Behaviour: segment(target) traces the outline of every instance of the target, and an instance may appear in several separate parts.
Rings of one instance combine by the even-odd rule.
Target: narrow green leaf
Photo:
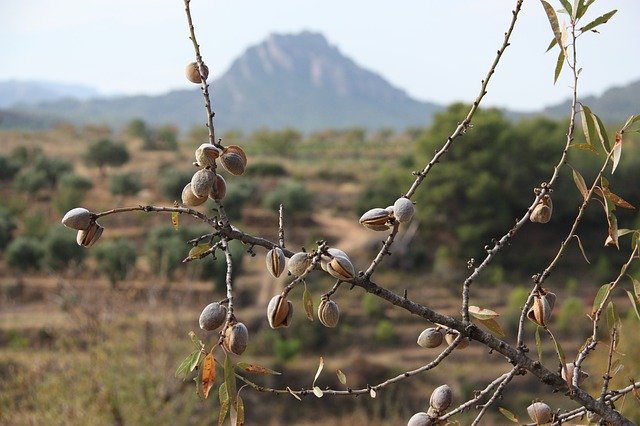
[[[580,109],[580,111],[581,125],[583,133],[588,144],[591,144],[591,133],[589,127],[590,118],[587,118],[587,115],[585,110],[584,107]]]
[[[561,3],[564,8],[564,9],[568,14],[573,16],[573,12],[572,7],[569,1],[567,0],[560,0]]]
[[[236,403],[236,381],[234,367],[233,362],[230,356],[227,354],[225,355],[224,370],[224,378],[226,385],[227,390],[230,400],[230,406],[234,407]]]
[[[344,373],[339,369],[336,372],[336,374],[340,382],[344,385],[346,385],[346,377]]]
[[[581,252],[585,260],[589,265],[590,263],[590,261],[589,261],[583,246],[579,237],[579,236],[574,234],[573,237],[575,237],[577,241]]]
[[[591,30],[596,27],[605,23],[618,11],[614,9],[614,10],[611,11],[606,13],[595,19],[594,20],[583,27],[579,28],[579,31],[584,32]]]
[[[592,118],[595,124],[595,128],[599,138],[607,154],[611,151],[611,149],[608,137],[605,126],[597,115],[593,113],[591,113]]]
[[[574,143],[569,145],[570,148],[576,148],[584,151],[588,151],[594,153],[594,154],[598,154],[598,152],[593,145],[587,143],[583,143],[579,144]]]
[[[200,350],[196,350],[187,356],[179,365],[175,373],[175,377],[183,376],[184,380],[189,372],[193,371],[191,366],[196,358],[199,359]]]
[[[545,52],[545,53],[552,49],[557,43],[557,41],[555,37],[554,37],[549,44]]]
[[[192,361],[189,367],[189,371],[192,372],[197,367],[200,362],[202,351],[198,350],[196,351],[194,351]]]
[[[507,409],[502,407],[498,407],[500,413],[510,421],[514,423],[520,423],[520,422],[514,414]]]
[[[316,397],[321,398],[323,397],[323,392],[318,386],[314,386],[313,388],[313,392]]]
[[[580,173],[576,170],[572,168],[574,182],[579,190],[583,197],[583,200],[586,200],[588,195],[588,190],[584,179]]]
[[[615,328],[619,328],[620,323],[620,319],[617,310],[613,301],[609,301],[606,309],[607,321],[609,333]]]
[[[568,378],[566,363],[566,357],[561,345],[560,344],[555,338],[555,337],[552,332],[548,329],[547,330],[553,342],[560,362],[566,378],[567,376]]]
[[[621,130],[622,131],[624,131],[628,129],[628,127],[629,127],[635,123],[640,120],[640,114],[636,115],[631,115],[627,120]]]
[[[480,320],[484,320],[494,318],[499,316],[499,314],[492,310],[471,305],[469,308],[469,314],[476,318]]]
[[[556,39],[556,41],[561,48],[562,51],[565,48],[562,45],[562,36],[555,11],[551,5],[545,0],[540,0],[546,13],[553,32]]]
[[[313,321],[314,319],[314,310],[313,301],[310,293],[307,288],[305,282],[305,285],[303,293],[303,304],[305,311],[306,316],[308,320]]]
[[[226,387],[226,383],[222,383],[219,388],[219,393],[220,409],[218,419],[218,426],[222,426],[227,415],[229,410],[229,399]]]
[[[480,320],[479,318],[480,323],[492,332],[497,335],[501,337],[505,337],[506,335],[503,329],[499,323],[497,322],[495,318],[487,318],[489,319]]]
[[[608,297],[610,286],[609,284],[603,284],[598,291],[594,300],[592,309],[591,314],[592,318],[594,316],[600,307],[603,303],[607,296]]]
[[[537,350],[538,358],[538,359],[541,363],[543,353],[541,339],[540,330],[540,326],[536,326],[535,337],[535,342]]]
[[[197,336],[194,331],[190,331],[189,334],[190,339],[198,350],[202,350],[204,348],[204,344]]]
[[[562,70],[565,58],[565,54],[564,50],[561,49],[558,56],[554,73],[554,84],[556,83]]]
[[[324,362],[323,357],[320,357],[320,360],[318,368],[314,378],[312,386],[315,386],[315,384],[324,366]]]
[[[638,306],[638,302],[634,296],[630,291],[626,290],[625,290],[631,302],[632,307],[639,321],[640,319],[640,307]]]
[[[266,375],[264,374],[277,375],[281,375],[281,373],[259,365],[245,362],[239,362],[235,365],[239,368],[247,372],[252,373]]]

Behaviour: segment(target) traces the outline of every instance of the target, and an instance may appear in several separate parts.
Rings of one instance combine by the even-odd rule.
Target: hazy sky
[[[473,99],[506,29],[515,0],[397,0],[393,2],[354,0],[315,0],[235,1],[191,0],[195,24],[204,57],[214,77],[221,75],[246,48],[261,41],[272,32],[289,33],[307,30],[321,32],[346,55],[361,65],[378,73],[415,98],[443,103]],[[189,86],[183,75],[184,66],[194,58],[188,37],[183,1],[179,0],[0,0],[0,79],[34,79],[90,85],[105,94],[155,94]],[[553,34],[538,0],[526,0],[509,49],[486,98],[486,104],[529,111],[563,99],[569,95],[568,78],[561,79],[554,87],[551,79],[557,55],[544,52]],[[597,33],[580,38],[581,91],[585,94],[598,94],[610,86],[624,84],[640,78],[640,0],[597,0],[587,18],[593,18],[611,9],[619,9],[618,14]],[[559,0],[550,1],[559,8]]]

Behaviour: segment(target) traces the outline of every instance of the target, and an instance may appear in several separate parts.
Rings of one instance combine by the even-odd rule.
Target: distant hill
[[[0,108],[5,108],[17,105],[33,105],[48,101],[52,101],[69,98],[73,99],[82,100],[98,97],[99,95],[98,91],[90,87],[79,85],[37,81],[20,81],[12,80],[0,82]]]
[[[640,113],[640,79],[624,86],[617,87],[613,87],[607,90],[600,96],[589,96],[579,99],[583,103],[587,106],[605,122],[614,123],[624,122],[631,115]],[[558,104],[543,109],[542,114],[552,117],[566,117],[567,111],[570,107],[570,101],[568,100]]]
[[[360,126],[375,129],[383,127],[405,128],[411,126],[426,126],[441,107],[435,104],[417,101],[376,74],[359,66],[333,46],[320,34],[308,32],[292,35],[271,35],[263,42],[247,49],[231,66],[223,76],[211,83],[212,102],[216,115],[216,127],[222,130],[238,129],[248,131],[263,127],[280,128],[290,126],[305,131],[330,127],[337,128]],[[198,89],[184,89],[157,96],[127,96],[84,100],[66,99],[13,108],[12,112],[59,119],[79,124],[94,122],[120,126],[133,118],[140,118],[152,124],[174,124],[184,129],[205,122],[202,97]]]

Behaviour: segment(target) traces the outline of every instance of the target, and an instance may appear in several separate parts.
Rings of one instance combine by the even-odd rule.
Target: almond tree
[[[235,145],[226,146],[216,137],[207,68],[202,57],[191,17],[190,0],[184,0],[189,33],[196,59],[186,67],[189,80],[201,85],[209,140],[195,151],[197,171],[182,192],[182,203],[171,206],[139,206],[118,208],[97,213],[81,208],[71,210],[62,220],[65,225],[78,230],[78,243],[89,247],[99,239],[104,229],[96,220],[109,215],[137,211],[169,214],[176,228],[181,216],[189,216],[210,226],[212,232],[190,241],[192,247],[184,261],[191,261],[221,253],[226,261],[226,295],[204,308],[199,321],[204,330],[220,330],[218,340],[209,347],[191,331],[190,336],[196,348],[178,367],[177,375],[186,375],[198,369],[198,390],[206,399],[216,380],[216,364],[220,364],[223,374],[219,380],[220,422],[230,415],[233,424],[243,424],[245,409],[241,395],[242,388],[273,394],[288,394],[294,398],[368,395],[372,398],[412,376],[426,373],[444,363],[453,351],[462,349],[473,342],[505,356],[505,371],[469,400],[452,408],[452,389],[445,384],[435,389],[425,412],[416,413],[407,423],[412,426],[443,424],[465,410],[478,409],[474,424],[478,424],[517,376],[530,374],[547,386],[547,393],[559,392],[581,406],[571,411],[554,409],[542,401],[532,403],[527,410],[534,424],[561,423],[581,417],[603,424],[630,425],[634,423],[615,408],[615,401],[640,388],[640,382],[633,381],[623,389],[609,389],[609,382],[615,372],[612,366],[619,335],[620,319],[611,298],[615,294],[625,292],[639,318],[640,282],[632,278],[633,292],[623,289],[627,269],[639,257],[638,238],[640,230],[618,229],[614,209],[633,207],[614,193],[605,176],[615,172],[621,157],[624,135],[640,122],[640,115],[631,116],[611,138],[596,113],[578,101],[579,66],[578,49],[581,37],[589,35],[615,15],[616,9],[594,19],[587,14],[595,0],[559,0],[565,26],[560,25],[554,6],[542,0],[553,35],[548,48],[558,53],[554,79],[566,68],[572,77],[571,106],[567,112],[569,119],[563,150],[547,179],[535,188],[530,205],[504,234],[485,247],[485,258],[468,260],[468,277],[461,282],[460,316],[448,316],[415,301],[407,294],[395,294],[374,276],[389,254],[400,229],[410,223],[416,208],[411,198],[429,182],[429,173],[464,141],[459,140],[465,133],[474,131],[473,120],[499,64],[508,47],[519,17],[523,0],[517,0],[503,39],[485,76],[473,104],[428,163],[414,174],[415,179],[400,198],[388,201],[389,206],[372,206],[359,220],[364,227],[387,235],[381,249],[366,267],[357,270],[345,252],[322,241],[310,252],[294,252],[285,247],[284,206],[280,206],[278,242],[245,232],[230,222],[224,207],[226,181],[215,172],[220,165],[234,176],[243,175],[248,159],[242,148]],[[272,370],[252,363],[241,356],[250,343],[248,332],[235,309],[234,260],[228,248],[231,240],[242,241],[252,252],[257,247],[265,248],[267,270],[277,278],[288,268],[292,278],[288,285],[268,303],[266,320],[272,328],[285,327],[291,323],[294,305],[287,297],[293,288],[305,285],[310,272],[320,268],[336,279],[335,284],[322,295],[317,310],[318,320],[327,327],[339,327],[338,289],[345,285],[373,294],[409,314],[421,317],[429,326],[417,338],[418,345],[434,348],[446,343],[440,353],[428,363],[383,381],[355,389],[346,386],[346,375],[338,369],[337,376],[344,389],[321,388],[315,384],[325,365],[322,357],[310,390],[296,387],[270,388],[253,381],[245,373],[278,374]],[[470,304],[477,280],[520,230],[532,223],[546,224],[552,219],[554,190],[562,169],[570,166],[575,185],[583,196],[572,225],[560,239],[558,249],[544,270],[534,271],[528,298],[521,310],[517,335],[506,336],[493,309]],[[545,282],[569,248],[575,244],[584,253],[577,233],[587,206],[594,203],[602,206],[608,223],[605,245],[620,248],[620,238],[632,238],[631,248],[617,275],[599,289],[591,314],[592,333],[572,360],[568,358],[562,343],[554,337],[551,316],[556,300],[553,288],[545,287]],[[604,371],[593,372],[596,377],[602,376],[602,391],[592,396],[580,387],[586,375],[581,366],[599,343],[609,346],[608,362]],[[568,162],[568,152],[573,149],[589,150],[600,154],[601,166],[589,183]],[[546,335],[553,342],[557,357],[546,362],[541,361],[541,340]],[[305,287],[303,302],[306,317],[313,318],[316,314],[313,301]],[[216,215],[207,215],[195,208],[211,198],[216,204]],[[608,340],[601,341],[598,332],[603,316],[607,317]],[[574,144],[578,116],[586,143]],[[524,324],[530,320],[538,326],[533,336],[526,334]],[[511,421],[520,422],[506,407],[499,410]],[[522,194],[529,194],[532,188],[522,188]]]

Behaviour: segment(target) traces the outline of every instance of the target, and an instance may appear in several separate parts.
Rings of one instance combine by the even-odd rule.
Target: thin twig
[[[279,224],[278,237],[280,248],[284,249],[285,247],[285,233],[284,229],[283,210],[283,204],[279,204]]]
[[[608,390],[609,383],[612,377],[611,375],[612,363],[614,349],[617,343],[617,328],[613,327],[610,334],[611,338],[607,359],[607,365],[606,370],[603,377],[603,384],[600,399],[603,402]]]
[[[192,42],[201,79],[201,88],[204,99],[204,105],[207,115],[207,119],[206,126],[208,130],[210,143],[222,148],[222,146],[216,141],[214,123],[213,121],[215,114],[212,109],[208,87],[209,86],[204,77],[204,69],[205,65],[201,55],[199,45],[196,38],[194,26],[192,20],[190,9],[190,0],[184,0],[185,8],[185,12],[187,17],[190,36],[189,38]]]
[[[501,396],[504,389],[507,385],[519,371],[521,369],[517,366],[515,366],[500,383],[498,387],[495,391],[491,397],[482,407],[481,411],[476,417],[471,426],[476,426],[484,415],[489,407]]]

